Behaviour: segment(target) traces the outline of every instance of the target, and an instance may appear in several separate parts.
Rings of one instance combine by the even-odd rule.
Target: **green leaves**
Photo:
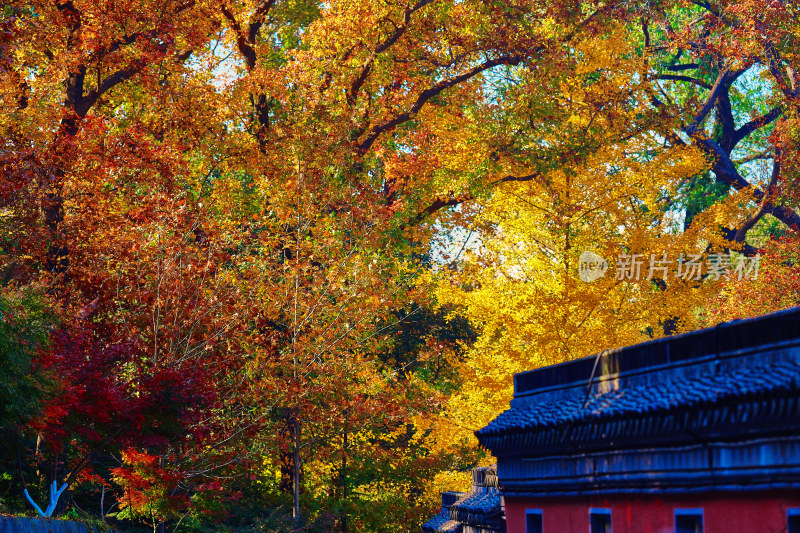
[[[43,296],[32,290],[14,292],[7,289],[0,294],[0,428],[23,425],[31,420],[39,411],[41,401],[50,390],[50,377],[41,369],[36,367],[34,361],[37,352],[47,346],[49,333],[55,322],[55,318]]]

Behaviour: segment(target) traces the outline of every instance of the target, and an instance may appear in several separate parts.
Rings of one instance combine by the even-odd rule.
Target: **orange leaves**
[[[732,277],[729,281],[725,282],[712,310],[710,320],[719,322],[753,317],[800,305],[800,268],[798,261],[798,237],[793,235],[766,242],[761,252],[761,258],[757,278],[742,281]]]
[[[153,519],[154,516],[164,520],[186,507],[188,501],[185,495],[179,491],[178,484],[184,477],[179,473],[162,467],[163,458],[134,450],[129,449],[122,452],[123,466],[112,469],[112,480],[124,489],[123,501],[128,509],[124,509],[129,516],[143,515]]]
[[[346,498],[380,499],[381,482],[363,481],[364,493],[348,489],[345,463],[397,481],[395,505],[419,491],[413,474],[394,474],[388,465],[435,467],[428,430],[437,426],[443,449],[458,450],[466,434],[506,402],[512,372],[640,339],[666,315],[693,324],[690,310],[706,292],[687,285],[659,292],[650,283],[579,282],[574,264],[584,248],[610,259],[622,251],[676,253],[725,243],[718,225],[741,221],[750,207],[744,193],[706,205],[684,232],[676,205],[701,193],[685,186],[714,163],[682,129],[703,106],[705,77],[690,90],[669,85],[686,81],[656,77],[680,62],[724,53],[733,68],[754,54],[759,30],[789,59],[796,30],[780,6],[754,0],[723,5],[734,26],[711,14],[697,21],[699,7],[664,6],[675,25],[673,34],[653,22],[651,39],[671,39],[643,50],[640,21],[654,6],[531,0],[377,2],[373,0],[192,2],[138,0],[30,2],[14,9],[14,24],[3,18],[0,46],[3,103],[12,110],[0,119],[0,267],[9,284],[45,283],[65,323],[47,364],[63,373],[63,396],[50,400],[45,413],[49,441],[103,444],[125,451],[125,465],[114,472],[134,512],[168,514],[180,476],[169,464],[211,460],[186,451],[223,447],[233,465],[241,450],[258,448],[276,466],[294,448],[309,467],[307,483],[330,509],[352,509]],[[441,285],[440,302],[457,303],[484,333],[468,359],[458,343],[473,340],[464,327],[448,329],[429,315],[394,335],[408,316],[394,312],[432,299],[425,270],[447,255],[449,283]],[[768,141],[787,148],[794,131],[787,121]],[[755,104],[732,124],[737,127],[767,111]],[[222,495],[226,488],[204,478],[201,493]],[[433,236],[454,244],[448,253],[431,242]],[[769,12],[764,28],[750,13]],[[446,405],[452,417],[430,421]],[[240,438],[260,439],[257,446],[240,446]],[[706,64],[691,76],[711,76]],[[84,407],[89,402],[121,411]]]

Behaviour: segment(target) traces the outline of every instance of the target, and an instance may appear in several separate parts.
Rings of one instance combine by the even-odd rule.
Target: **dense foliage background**
[[[512,393],[512,373],[666,335],[799,304],[798,45],[800,14],[795,3],[779,0],[710,1],[385,0],[20,0],[0,8],[0,513],[31,513],[24,489],[44,508],[51,483],[66,484],[54,514],[93,519],[130,531],[414,531],[437,507],[439,490],[466,489],[468,468],[491,461],[471,434],[504,409]],[[589,284],[578,277],[579,256],[590,250],[611,263],[607,275]],[[621,255],[641,257],[642,276],[622,275]],[[695,277],[674,275],[688,257],[704,267]],[[758,276],[735,270],[742,260],[759,263]],[[707,266],[724,256],[732,262],[717,274]],[[655,276],[655,258],[672,261]]]

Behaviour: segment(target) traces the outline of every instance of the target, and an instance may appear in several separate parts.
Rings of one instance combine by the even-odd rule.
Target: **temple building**
[[[448,492],[442,493],[442,510],[422,526],[423,533],[506,533],[505,524],[503,519],[502,502],[498,487],[498,480],[495,467],[473,468],[471,489],[468,493]]]
[[[754,319],[730,322],[709,329],[661,339],[515,375],[514,396],[509,409],[476,434],[481,445],[496,457],[499,491],[502,496],[506,531],[519,533],[800,533],[800,307]]]

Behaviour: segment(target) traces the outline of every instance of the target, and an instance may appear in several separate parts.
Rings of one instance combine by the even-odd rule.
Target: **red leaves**
[[[56,334],[53,347],[41,357],[40,363],[59,379],[58,393],[45,404],[43,416],[38,425],[48,445],[59,452],[70,439],[77,438],[91,449],[98,447],[139,446],[162,447],[175,443],[186,437],[208,408],[214,405],[215,394],[202,367],[195,364],[164,366],[148,364],[132,342],[110,345],[89,328],[75,326],[71,331],[63,329]]]
[[[179,490],[179,484],[185,477],[179,472],[163,467],[163,458],[131,449],[122,452],[123,466],[112,469],[113,480],[124,489],[124,495],[122,501],[127,504],[130,514],[141,514],[155,516],[163,521],[188,505],[188,498],[184,491]]]
[[[792,235],[778,239],[768,241],[760,251],[761,259],[757,279],[740,280],[732,278],[718,299],[718,306],[714,312],[714,323],[728,320],[749,318],[800,305],[800,238]]]

